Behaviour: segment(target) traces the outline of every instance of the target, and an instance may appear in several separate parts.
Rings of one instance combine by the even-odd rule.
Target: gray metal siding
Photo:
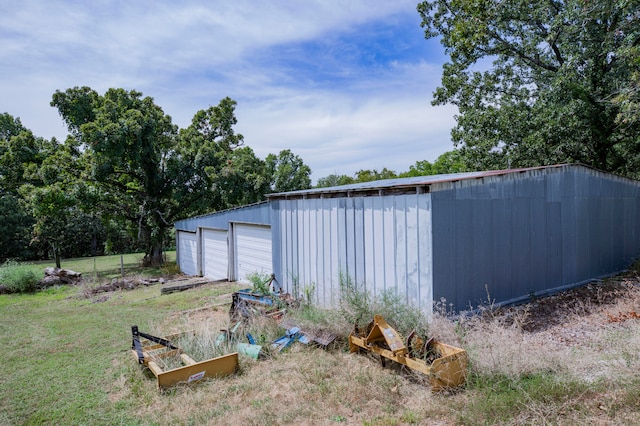
[[[286,291],[299,294],[305,286],[314,286],[313,300],[321,306],[337,306],[340,295],[340,275],[349,276],[358,287],[376,295],[386,292],[395,293],[411,304],[430,311],[432,306],[431,253],[431,194],[315,199],[273,200],[272,205],[274,216],[278,217],[278,235],[274,234],[274,268],[277,279]]]
[[[614,273],[624,269],[640,254],[639,226],[640,212],[640,183],[616,177],[584,167],[569,166],[562,168],[537,170],[525,173],[484,178],[480,181],[465,181],[448,184],[448,188],[432,193],[433,235],[433,284],[435,299],[443,297],[458,310],[473,308],[489,300],[501,302],[523,299],[532,294],[543,294],[551,290],[578,284],[590,279]]]
[[[174,224],[176,230],[183,231],[196,232],[197,228],[201,227],[221,229],[229,230],[229,222],[239,222],[264,225],[271,225],[271,207],[267,201],[262,203],[226,210],[179,221]]]

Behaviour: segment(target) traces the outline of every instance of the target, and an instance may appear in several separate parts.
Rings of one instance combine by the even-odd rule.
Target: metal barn
[[[278,283],[287,292],[296,293],[305,287],[314,289],[314,301],[321,306],[335,306],[340,296],[340,281],[348,279],[375,295],[390,291],[429,313],[434,303],[443,299],[458,311],[474,308],[489,298],[498,303],[511,303],[576,285],[624,270],[640,253],[640,182],[619,177],[579,165],[561,165],[536,168],[464,173],[378,181],[328,188],[321,188],[270,195],[266,203],[186,220],[176,224],[180,265],[205,275],[206,266],[216,255],[204,253],[206,246],[203,236],[208,229],[227,230],[228,279],[242,278],[234,258],[239,256],[234,234],[237,224],[248,223],[270,229],[271,269]],[[191,250],[182,248],[181,237],[185,245],[197,248],[191,260],[182,257]]]
[[[458,311],[473,308],[490,299],[500,303],[510,303],[577,285],[624,270],[640,253],[640,183],[577,165],[562,165],[527,169],[467,173],[389,180],[271,195],[274,222],[274,273],[286,290],[314,283],[316,302],[325,306],[335,305],[339,295],[339,279],[349,278],[373,294],[389,291],[402,296],[410,303],[430,312],[434,301],[444,300]]]
[[[272,236],[269,203],[260,203],[187,219],[175,223],[176,234],[177,262],[182,272],[191,275],[201,275],[216,280],[223,280],[247,282],[247,275],[253,273],[272,274]]]

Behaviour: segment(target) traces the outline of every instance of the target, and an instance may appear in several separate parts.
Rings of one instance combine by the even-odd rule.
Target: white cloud
[[[393,33],[395,25],[412,25],[411,37],[422,38],[414,1],[340,1],[336,0],[255,2],[251,1],[106,1],[86,2],[9,0],[0,5],[0,109],[18,117],[39,136],[64,138],[66,131],[56,111],[48,105],[55,90],[86,85],[102,93],[111,86],[138,90],[151,97],[182,127],[188,125],[194,113],[228,96],[238,101],[238,130],[260,156],[290,148],[312,167],[315,179],[334,172],[352,174],[360,168],[405,170],[418,159],[431,159],[451,148],[449,130],[453,124],[453,108],[430,106],[429,101],[442,71],[428,57],[403,59],[377,63],[377,56],[392,55],[395,48],[402,49],[416,40],[404,40]],[[366,44],[368,37],[379,35],[375,26],[385,24],[383,36],[396,37],[383,53]]]

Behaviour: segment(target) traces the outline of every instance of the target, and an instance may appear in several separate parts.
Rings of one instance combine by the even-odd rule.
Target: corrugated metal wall
[[[274,221],[273,228],[274,273],[285,290],[294,293],[309,285],[315,285],[315,302],[322,306],[337,306],[340,294],[340,275],[348,276],[359,286],[376,295],[386,291],[391,291],[405,298],[408,303],[430,311],[432,304],[431,237],[431,199],[429,194],[407,195],[276,200],[272,201]]]
[[[196,232],[198,228],[229,229],[229,222],[237,222],[267,225],[271,225],[271,209],[267,201],[259,203],[245,206],[186,219],[179,221],[174,224],[176,230],[183,231]]]
[[[500,302],[524,299],[531,295],[578,284],[590,279],[611,274],[624,269],[640,254],[640,184],[584,167],[568,166],[562,168],[538,170],[468,181],[453,182],[432,188],[433,216],[433,278],[435,299],[443,297],[458,310],[473,308],[490,299]]]

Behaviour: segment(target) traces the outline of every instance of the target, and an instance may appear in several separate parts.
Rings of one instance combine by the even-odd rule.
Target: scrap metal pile
[[[254,359],[264,358],[263,346],[259,345],[250,333],[241,331],[241,326],[254,316],[259,315],[276,320],[286,331],[284,335],[268,343],[267,352],[282,352],[294,343],[313,344],[325,349],[336,340],[337,335],[324,331],[304,331],[290,319],[282,319],[291,304],[291,298],[273,293],[269,294],[257,294],[248,289],[233,293],[231,308],[229,314],[233,325],[228,329],[222,329],[215,339],[215,347],[231,342],[236,352],[199,362],[195,361],[176,344],[186,333],[160,337],[140,332],[137,326],[132,326],[132,352],[137,361],[150,369],[157,378],[159,388],[166,388],[181,383],[191,383],[207,377],[216,377],[234,374],[238,371],[238,353]],[[467,355],[464,350],[431,339],[427,340],[422,339],[412,332],[405,341],[380,315],[375,315],[373,320],[363,331],[355,327],[348,337],[350,352],[365,351],[379,355],[383,365],[387,359],[405,366],[428,377],[434,391],[461,386],[465,382],[468,364]],[[172,368],[164,360],[179,358],[180,367]]]
[[[434,391],[460,386],[465,382],[468,363],[467,353],[463,350],[431,339],[426,341],[416,336],[413,331],[404,342],[398,332],[389,325],[382,316],[374,315],[374,320],[363,330],[359,330],[357,325],[349,336],[350,352],[367,351],[379,355],[383,366],[386,358],[427,376]]]

